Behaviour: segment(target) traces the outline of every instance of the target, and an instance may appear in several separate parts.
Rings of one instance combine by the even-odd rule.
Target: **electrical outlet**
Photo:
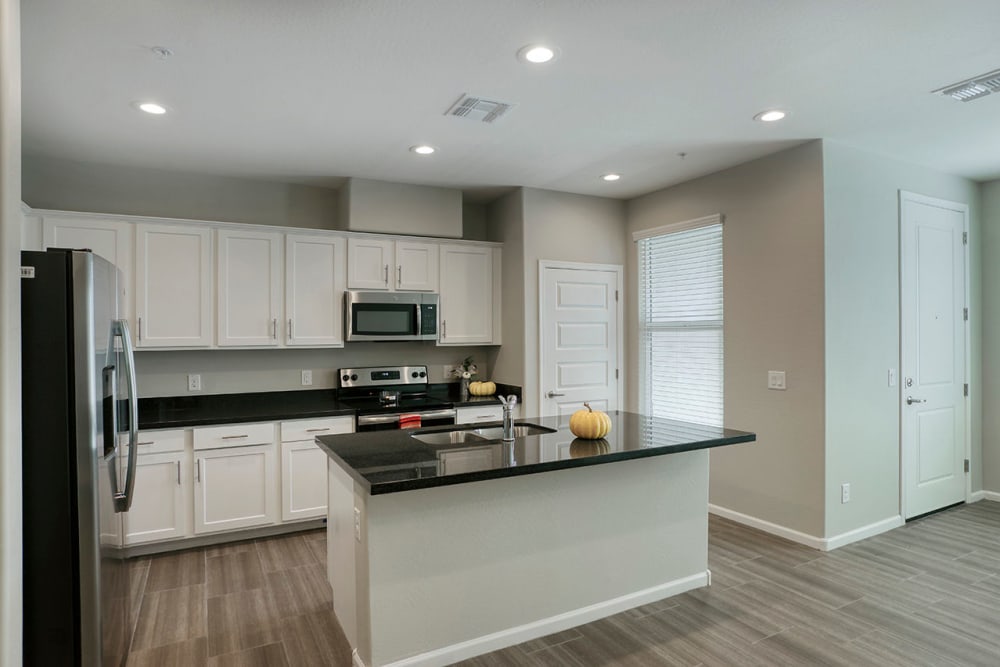
[[[777,390],[786,390],[785,371],[768,371],[768,389]]]
[[[312,371],[310,370],[301,370],[301,386],[310,386],[313,384]]]
[[[453,378],[453,372],[456,366],[451,364],[443,365],[442,370],[443,376],[445,380],[449,380]]]
[[[842,504],[847,504],[850,500],[850,483],[843,483],[841,486],[841,500]]]
[[[361,510],[355,506],[354,511],[354,529],[356,540],[361,543]]]
[[[187,377],[189,391],[201,391],[202,389],[201,378],[200,374],[189,374]]]

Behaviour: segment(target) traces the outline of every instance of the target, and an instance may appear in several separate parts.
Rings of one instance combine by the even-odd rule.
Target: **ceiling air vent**
[[[959,101],[966,102],[981,98],[995,92],[1000,92],[1000,69],[999,69],[932,91],[932,93],[939,93]]]
[[[444,113],[446,115],[462,117],[486,123],[492,123],[498,119],[514,106],[514,104],[491,100],[480,97],[464,94]]]

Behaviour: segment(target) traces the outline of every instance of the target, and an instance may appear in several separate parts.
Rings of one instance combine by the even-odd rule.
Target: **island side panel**
[[[327,576],[333,592],[334,611],[351,647],[367,656],[369,649],[368,609],[359,608],[358,603],[361,598],[367,605],[367,564],[362,545],[355,537],[354,518],[354,509],[357,505],[354,479],[333,460],[328,460]]]
[[[707,584],[708,454],[705,450],[371,497],[368,501],[367,532],[371,626],[371,665],[385,665],[404,658],[435,652],[411,664],[442,664],[584,623],[606,615]]]

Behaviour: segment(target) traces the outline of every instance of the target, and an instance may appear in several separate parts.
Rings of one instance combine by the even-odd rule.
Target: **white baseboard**
[[[734,521],[822,551],[829,551],[901,526],[905,523],[901,516],[890,517],[876,522],[841,534],[826,538],[811,535],[777,524],[716,505],[709,504],[709,512]]]
[[[824,539],[823,551],[828,551],[871,537],[904,525],[905,521],[901,515],[897,515],[847,532]]]
[[[777,524],[713,504],[708,505],[709,512],[725,518],[784,538],[816,549],[823,549],[825,541],[823,538],[811,535]]]
[[[590,622],[639,606],[650,603],[707,585],[709,577],[708,570],[636,592],[546,618],[437,649],[389,663],[386,667],[438,667],[534,639]],[[355,667],[365,667],[356,657]]]
[[[357,649],[352,649],[352,667],[366,667],[364,662],[359,655]]]
[[[996,492],[982,490],[972,493],[968,502],[977,502],[983,500],[987,500],[995,502],[1000,502],[1000,493]]]

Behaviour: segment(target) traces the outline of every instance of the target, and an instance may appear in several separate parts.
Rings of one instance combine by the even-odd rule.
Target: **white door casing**
[[[622,404],[622,310],[619,298],[622,286],[623,266],[540,261],[539,290],[539,402],[541,415],[559,415],[565,421],[586,402],[595,410],[617,410]]]
[[[968,206],[900,191],[901,349],[901,504],[904,517],[911,518],[967,499],[969,490],[965,462],[969,455],[969,402],[965,395],[968,378],[968,332],[965,317],[968,298]]]

